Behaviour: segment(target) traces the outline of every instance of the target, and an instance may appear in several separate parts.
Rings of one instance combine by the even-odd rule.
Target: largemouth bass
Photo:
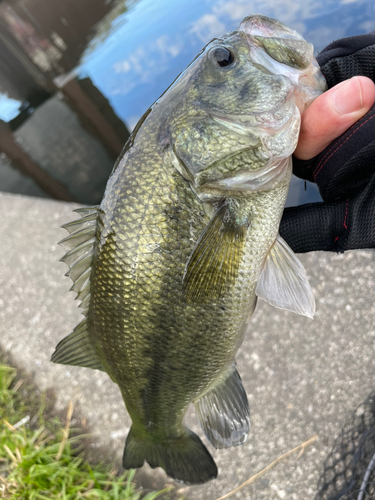
[[[133,132],[113,170],[100,207],[77,209],[83,218],[63,226],[71,233],[61,244],[69,250],[63,259],[70,267],[69,274],[86,317],[72,333],[58,344],[51,361],[103,370],[119,385],[133,424],[127,438],[123,459],[124,469],[141,467],[146,460],[152,467],[162,467],[172,478],[189,483],[201,483],[217,476],[217,467],[201,440],[184,425],[183,420],[189,404],[194,403],[200,424],[213,446],[223,448],[244,443],[249,431],[249,405],[234,360],[259,296],[273,305],[312,317],[314,313],[314,299],[303,268],[289,247],[277,234],[291,178],[291,156],[297,144],[301,113],[310,102],[325,89],[325,81],[313,56],[313,47],[296,32],[277,21],[260,15],[244,18],[238,29],[210,42],[186,69],[144,115]]]

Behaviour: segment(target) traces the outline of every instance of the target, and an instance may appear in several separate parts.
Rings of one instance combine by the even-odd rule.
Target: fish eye
[[[234,59],[234,57],[230,50],[224,47],[217,47],[213,52],[213,56],[216,61],[220,67],[224,67],[229,65],[233,63]]]

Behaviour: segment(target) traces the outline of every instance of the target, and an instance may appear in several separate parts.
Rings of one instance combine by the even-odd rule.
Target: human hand
[[[299,141],[293,160],[293,171],[297,176],[317,183],[323,199],[325,203],[314,203],[285,209],[279,232],[295,252],[305,252],[316,250],[342,251],[352,248],[375,248],[375,119],[375,84],[375,33],[340,40],[327,47],[318,57],[318,61],[327,80],[329,90],[316,99],[303,115]]]
[[[293,157],[300,160],[310,160],[319,154],[325,149],[337,138],[344,133],[370,110],[375,100],[375,85],[373,81],[366,77],[362,76],[355,76],[338,84],[317,98],[308,109],[304,112],[301,122],[301,127],[298,144]]]

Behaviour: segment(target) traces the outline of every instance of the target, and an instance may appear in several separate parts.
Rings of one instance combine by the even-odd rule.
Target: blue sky
[[[371,0],[178,0],[138,0],[131,3],[128,11],[116,18],[107,37],[94,39],[83,56],[77,71],[81,76],[89,76],[110,102],[117,115],[132,129],[140,117],[190,62],[205,44],[214,37],[236,28],[242,19],[250,13],[259,12],[279,19],[303,34],[307,40],[312,42],[318,51],[335,39],[375,29],[375,2]],[[17,115],[19,103],[0,94],[0,118],[7,121]]]
[[[80,74],[90,76],[95,84],[109,100],[117,114],[132,128],[141,116],[189,63],[204,45],[214,37],[236,28],[243,17],[253,12],[260,12],[279,19],[299,31],[320,50],[334,39],[366,31],[375,27],[375,6],[372,0],[209,0],[182,0],[175,2],[168,0],[140,0],[132,6],[130,10],[117,18],[109,35],[103,42],[94,44],[95,49],[87,51],[78,70]]]

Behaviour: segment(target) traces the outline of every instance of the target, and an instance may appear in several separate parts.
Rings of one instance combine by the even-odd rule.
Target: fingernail
[[[341,114],[349,114],[359,110],[363,109],[362,89],[359,81],[355,76],[349,80],[340,83],[332,93],[330,97],[332,103],[337,112]]]

